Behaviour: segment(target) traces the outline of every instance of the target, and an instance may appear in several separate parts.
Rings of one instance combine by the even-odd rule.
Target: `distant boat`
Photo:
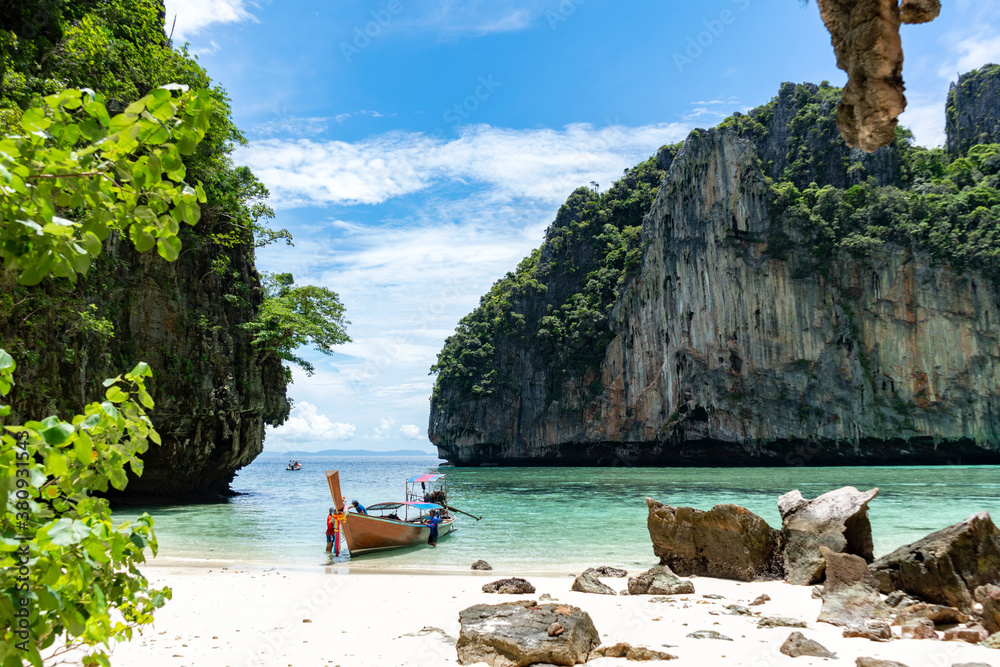
[[[452,531],[456,517],[447,508],[447,492],[445,476],[438,474],[428,474],[410,478],[406,482],[405,500],[397,502],[384,502],[371,505],[366,508],[368,514],[346,513],[343,530],[343,534],[352,557],[369,552],[429,543],[430,527],[423,524],[435,510],[440,513],[441,521],[438,527],[439,538]],[[327,471],[326,475],[336,511],[345,511],[344,499],[341,494],[338,471]]]
[[[288,463],[286,467],[286,471],[297,471],[302,469],[302,466],[300,462],[295,460],[293,460]]]

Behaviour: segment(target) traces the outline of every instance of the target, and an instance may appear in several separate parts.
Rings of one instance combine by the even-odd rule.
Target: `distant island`
[[[265,451],[259,457],[287,457],[296,458],[322,456],[428,456],[435,456],[433,453],[421,450],[395,450],[389,451],[355,450],[330,449],[315,452],[305,451],[291,451],[285,452]]]

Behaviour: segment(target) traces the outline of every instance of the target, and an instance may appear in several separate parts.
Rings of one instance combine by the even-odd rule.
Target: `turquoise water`
[[[457,531],[441,540],[437,549],[421,547],[362,556],[351,563],[367,567],[467,571],[472,562],[482,557],[499,569],[523,572],[570,572],[601,564],[647,567],[655,563],[646,527],[646,495],[669,504],[708,509],[719,503],[737,503],[762,516],[772,526],[781,527],[776,501],[780,495],[796,487],[808,498],[845,485],[882,490],[869,507],[877,556],[985,509],[1000,520],[1000,467],[728,468],[443,468],[448,475],[451,505],[484,518],[479,521],[460,515]],[[331,500],[323,471],[339,469],[343,494],[364,504],[402,499],[405,478],[437,469],[438,460],[430,457],[382,457],[316,458],[303,459],[304,471],[286,472],[284,459],[261,458],[238,474],[232,487],[243,494],[223,503],[147,508],[155,518],[162,556],[170,558],[203,558],[307,566],[329,563],[324,547],[325,519]],[[118,518],[132,518],[143,509],[115,512]]]

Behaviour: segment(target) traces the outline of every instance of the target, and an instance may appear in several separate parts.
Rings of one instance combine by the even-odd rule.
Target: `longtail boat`
[[[430,527],[423,524],[435,511],[439,513],[441,521],[438,527],[439,537],[452,531],[456,517],[447,508],[447,489],[444,475],[430,474],[413,477],[406,481],[405,501],[376,503],[367,507],[367,514],[345,512],[345,499],[341,494],[338,471],[325,471],[336,512],[345,513],[341,528],[349,551],[352,556],[369,552],[429,543]]]

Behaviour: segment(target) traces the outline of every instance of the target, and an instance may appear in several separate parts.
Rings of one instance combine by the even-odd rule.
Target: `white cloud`
[[[320,413],[314,404],[304,401],[298,401],[295,406],[288,420],[282,425],[268,431],[269,448],[289,449],[293,446],[327,443],[331,441],[344,441],[354,439],[356,428],[354,424],[331,421],[325,414]]]
[[[940,99],[924,104],[909,102],[906,110],[900,117],[900,123],[913,132],[917,144],[928,148],[943,146],[945,139],[945,105]]]
[[[424,32],[432,32],[442,37],[479,37],[492,34],[522,30],[531,26],[543,13],[547,3],[542,0],[438,0],[434,2],[416,3],[410,5],[416,13],[413,18],[404,17],[403,22],[412,29]]]
[[[958,40],[953,44],[952,51],[953,56],[940,68],[939,73],[944,78],[953,79],[960,73],[964,73],[981,67],[986,64],[1000,62],[1000,35],[988,29],[981,29],[978,33]]]
[[[246,0],[165,0],[166,15],[165,25],[168,35],[173,28],[173,42],[181,43],[210,25],[217,23],[234,23],[258,20],[248,11]]]
[[[481,125],[463,127],[459,137],[448,141],[417,133],[396,132],[379,135],[359,142],[269,139],[254,142],[237,152],[237,159],[248,164],[272,192],[272,204],[277,208],[337,204],[376,204],[440,184],[474,182],[490,186],[492,196],[505,200],[520,198],[554,203],[562,201],[574,188],[593,180],[606,181],[620,175],[623,164],[629,166],[647,157],[661,145],[682,140],[691,128],[691,124],[672,123],[635,127],[613,126],[598,128],[588,124],[573,124],[561,130],[540,129],[514,130]]]
[[[407,440],[419,440],[424,439],[424,433],[422,429],[416,425],[408,424],[400,427],[399,431],[402,437]]]
[[[374,428],[374,435],[371,436],[372,439],[379,440],[385,439],[389,437],[395,422],[395,418],[383,418],[379,421],[379,425]],[[370,436],[364,436],[367,438]]]

